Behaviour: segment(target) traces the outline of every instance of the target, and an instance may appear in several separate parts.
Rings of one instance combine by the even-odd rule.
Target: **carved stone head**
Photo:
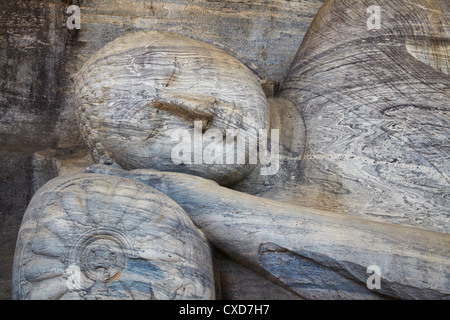
[[[229,185],[241,180],[253,170],[256,164],[248,160],[250,147],[230,145],[240,137],[256,141],[259,130],[268,131],[269,121],[267,101],[258,76],[235,57],[213,45],[165,32],[150,31],[133,33],[117,39],[104,47],[87,61],[76,77],[76,93],[79,100],[78,114],[82,133],[97,162],[114,162],[126,169],[151,168],[163,171],[172,171],[190,173],[214,180],[223,185]],[[245,160],[237,161],[238,148],[245,148]],[[214,151],[205,159],[207,150]]]

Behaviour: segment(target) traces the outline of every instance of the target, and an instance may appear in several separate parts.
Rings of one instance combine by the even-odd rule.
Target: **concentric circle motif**
[[[127,260],[133,251],[131,244],[124,234],[118,231],[109,229],[99,229],[90,231],[81,236],[73,247],[70,256],[70,264],[79,266],[80,270],[85,278],[94,281],[110,282],[119,279],[122,272],[126,267]]]
[[[214,297],[214,284],[209,246],[205,237],[193,224],[186,212],[167,196],[145,184],[125,178],[90,173],[61,176],[50,181],[35,194],[25,213],[18,236],[13,268],[13,295],[14,299],[35,300],[59,299],[66,300],[126,300],[169,299]],[[186,292],[181,290],[192,284],[194,288]]]

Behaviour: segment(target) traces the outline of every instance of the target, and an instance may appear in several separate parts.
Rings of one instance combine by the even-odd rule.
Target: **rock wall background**
[[[36,188],[51,177],[52,164],[50,159],[34,153],[51,148],[66,156],[83,147],[75,119],[73,93],[71,77],[90,55],[120,35],[140,30],[166,30],[209,42],[216,42],[235,51],[255,64],[265,73],[269,81],[281,81],[285,75],[308,27],[324,0],[118,0],[1,0],[0,5],[0,226],[0,299],[11,299],[11,271],[17,233],[25,210]],[[81,30],[68,30],[66,20],[71,15],[66,13],[67,7],[72,4],[81,6]],[[232,292],[231,288],[224,291]]]

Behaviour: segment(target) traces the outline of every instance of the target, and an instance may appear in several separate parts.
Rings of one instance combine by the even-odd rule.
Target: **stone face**
[[[267,74],[269,80],[280,81],[286,73],[308,27],[324,0],[292,1],[281,0],[267,1],[256,0],[241,2],[230,1],[152,0],[104,0],[63,1],[53,0],[36,1],[32,0],[5,0],[0,3],[0,68],[4,73],[0,80],[0,140],[3,145],[27,144],[37,149],[51,146],[68,147],[80,144],[78,128],[76,124],[74,94],[71,78],[92,55],[105,45],[118,37],[131,32],[150,30],[170,31],[189,37],[222,45],[246,58]],[[81,10],[81,29],[69,30],[65,24],[70,15],[65,11],[70,4],[79,5]]]
[[[237,2],[233,1],[181,0],[101,0],[66,1],[52,0],[1,0],[0,5],[0,98],[0,179],[1,187],[0,220],[3,231],[1,241],[2,255],[0,273],[2,284],[0,295],[1,299],[11,299],[10,281],[15,239],[24,212],[33,193],[33,180],[37,187],[46,177],[33,177],[32,155],[36,152],[50,148],[73,148],[82,144],[75,111],[76,106],[71,78],[92,55],[108,43],[120,36],[131,32],[147,30],[169,31],[206,41],[222,44],[229,52],[234,51],[245,57],[268,75],[268,80],[280,81],[287,70],[309,25],[324,0],[296,1],[275,0]],[[67,15],[66,10],[70,4],[80,5],[82,17],[80,30],[69,30],[66,25]],[[37,176],[43,172],[37,168]],[[33,165],[40,166],[39,160]]]
[[[76,91],[79,103],[80,128],[96,162],[114,162],[127,169],[152,168],[164,171],[176,171],[195,174],[214,180],[225,185],[233,184],[244,179],[255,167],[248,161],[244,164],[236,164],[235,157],[242,151],[233,149],[229,153],[224,145],[229,135],[227,130],[233,130],[235,139],[250,139],[257,142],[259,130],[268,131],[269,121],[267,101],[259,78],[241,62],[222,50],[210,44],[165,32],[148,31],[134,33],[118,38],[103,48],[86,62],[76,77]],[[214,159],[208,160],[207,148],[213,148]],[[187,148],[183,148],[174,155],[174,151],[182,143],[187,144]],[[242,148],[246,160],[251,156],[251,151]],[[228,152],[234,160],[228,163]],[[213,141],[207,133],[215,133]],[[200,124],[200,129],[193,125],[196,121]],[[220,147],[220,156],[215,150]]]
[[[182,0],[158,1],[125,0],[75,1],[82,9],[82,30],[67,30],[66,1],[5,1],[0,4],[0,68],[5,74],[0,79],[0,156],[2,247],[0,281],[3,289],[9,286],[14,241],[23,212],[32,194],[40,188],[25,214],[17,245],[13,292],[16,298],[142,298],[213,298],[215,290],[225,298],[378,299],[382,298],[421,299],[449,298],[448,138],[449,133],[448,22],[449,4],[445,1],[377,1],[381,9],[381,29],[367,30],[369,1],[327,1],[315,18],[290,68],[291,61],[307,26],[323,1],[186,1]],[[280,129],[281,170],[274,176],[261,177],[258,165],[249,176],[250,169],[216,170],[211,167],[192,169],[166,167],[170,145],[153,141],[154,124],[164,127],[183,118],[187,124],[201,117],[206,125],[219,121],[228,130],[242,114],[234,107],[234,100],[259,112],[248,126]],[[90,160],[80,148],[74,95],[86,102],[80,107],[81,128],[97,162],[116,162],[115,166],[92,166],[88,174],[76,175]],[[208,244],[186,213],[206,235],[208,241],[236,262],[216,259],[216,283],[224,286],[214,289]],[[379,266],[382,273],[381,290],[371,291],[366,284],[369,265]],[[127,171],[118,168],[117,163],[127,169],[146,167],[201,175],[236,189],[232,190],[202,178],[177,173],[149,170]],[[144,35],[162,36],[159,45],[149,45]],[[187,51],[196,59],[177,60],[174,56]],[[182,261],[169,261],[166,254],[188,257]],[[224,73],[237,89],[224,84]],[[75,92],[71,77],[83,88]],[[187,37],[169,36],[168,30]],[[106,43],[128,34],[102,49]],[[1,295],[9,297],[9,287]]]
[[[214,283],[210,248],[203,234],[197,229],[183,210],[169,198],[154,189],[131,180],[90,174],[76,174],[54,179],[42,187],[34,196],[24,216],[18,238],[15,257],[13,279],[13,294],[15,299],[214,299]]]

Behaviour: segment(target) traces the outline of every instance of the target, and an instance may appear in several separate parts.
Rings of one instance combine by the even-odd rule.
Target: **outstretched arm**
[[[437,299],[446,297],[450,292],[450,284],[444,277],[449,267],[448,249],[450,245],[450,236],[443,234],[404,226],[381,223],[355,217],[286,204],[249,195],[225,188],[209,180],[184,174],[151,170],[140,170],[126,171],[111,166],[95,165],[88,168],[87,172],[115,175],[137,180],[153,187],[171,197],[188,213],[196,225],[202,229],[212,244],[258,273],[272,275],[303,297],[310,298],[318,295],[322,298],[368,296],[375,292],[366,288],[368,276],[367,268],[372,265],[379,266],[381,273],[381,287],[376,293],[397,298]]]

